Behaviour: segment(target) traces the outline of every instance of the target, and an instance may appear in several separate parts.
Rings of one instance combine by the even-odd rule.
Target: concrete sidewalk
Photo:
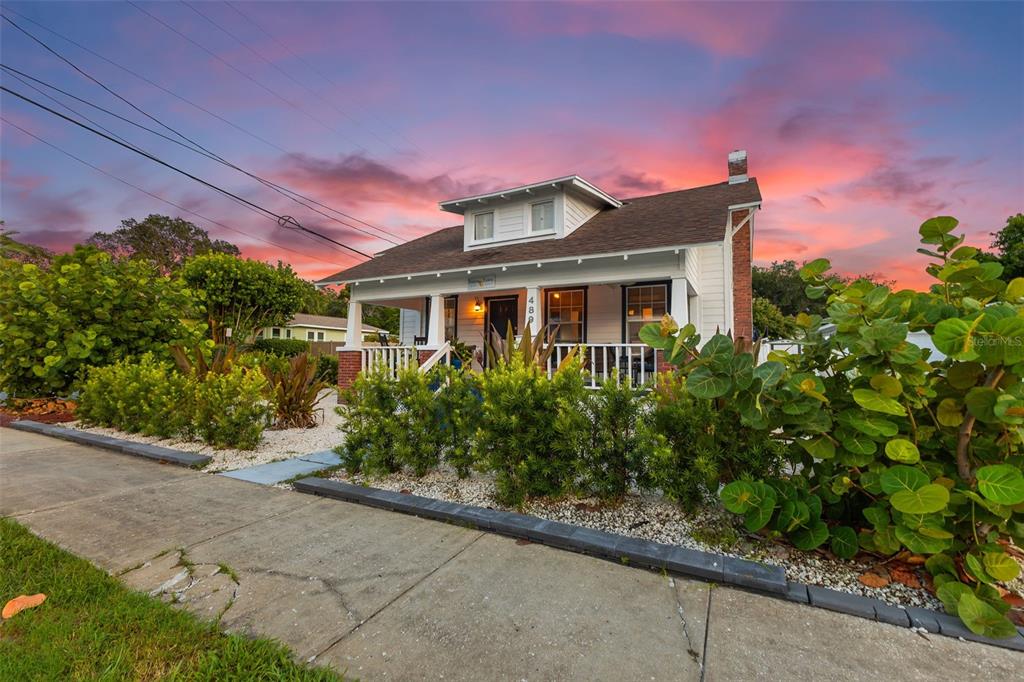
[[[291,646],[298,657],[338,668],[364,680],[556,680],[579,679],[649,680],[940,679],[1013,679],[1024,663],[1021,653],[904,629],[705,583],[680,579],[472,530],[155,463],[28,433],[0,429],[0,510],[44,537],[116,574],[132,587],[161,595],[176,594],[185,606],[204,616],[218,617],[226,629],[274,637]]]

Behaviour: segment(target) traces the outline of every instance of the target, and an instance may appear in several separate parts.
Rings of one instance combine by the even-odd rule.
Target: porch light
[[[476,299],[473,307],[473,311],[477,313],[483,312],[483,306],[481,301],[478,297],[478,299]]]
[[[560,293],[558,292],[554,292],[553,294],[553,298],[558,299],[560,299]]]

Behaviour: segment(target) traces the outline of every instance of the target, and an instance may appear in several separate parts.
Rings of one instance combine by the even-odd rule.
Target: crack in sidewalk
[[[364,625],[372,620],[379,614],[425,581],[442,568],[454,560],[472,546],[487,533],[478,531],[477,536],[413,584],[380,607],[366,618],[358,623],[354,628],[343,634],[328,645],[307,659],[307,662],[311,662],[358,631]]]
[[[685,612],[674,578],[670,577],[668,579],[669,587],[673,594],[676,604],[676,610],[682,625],[683,633],[687,643],[687,652],[690,656],[700,667],[703,676],[703,658],[702,654],[697,652],[694,646],[693,640],[690,634]]]

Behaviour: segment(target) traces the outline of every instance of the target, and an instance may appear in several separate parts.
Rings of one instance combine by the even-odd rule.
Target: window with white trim
[[[485,213],[479,213],[474,215],[474,240],[477,241],[489,240],[494,238],[494,212],[487,212]]]
[[[546,291],[545,311],[548,333],[554,335],[554,341],[565,343],[581,343],[584,339],[586,304],[585,291],[580,288],[570,290],[550,290]]]
[[[271,329],[272,338],[280,338],[281,334],[281,330],[280,329],[275,327]]]
[[[317,331],[317,341],[324,341],[325,337],[325,333],[323,331],[319,331],[318,333]]]
[[[553,232],[555,228],[554,221],[554,204],[553,200],[543,202],[539,202],[531,205],[531,214],[530,231],[533,233]]]
[[[313,341],[315,337],[315,335],[314,331],[307,331],[307,341]]]
[[[625,338],[627,343],[640,343],[639,331],[644,325],[660,321],[667,311],[668,284],[650,284],[626,287],[625,306]]]

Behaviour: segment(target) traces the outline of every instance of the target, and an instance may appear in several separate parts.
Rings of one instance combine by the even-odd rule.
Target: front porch
[[[447,344],[464,344],[472,349],[472,367],[478,370],[486,366],[485,333],[490,331],[504,337],[510,324],[517,338],[528,328],[531,334],[546,333],[557,343],[549,364],[551,372],[574,345],[585,345],[581,357],[591,375],[590,384],[595,387],[605,378],[618,374],[640,384],[648,382],[664,364],[659,352],[639,341],[639,329],[669,313],[679,322],[698,321],[700,312],[698,293],[685,276],[662,279],[591,282],[563,282],[500,289],[489,287],[494,278],[466,279],[465,290],[414,297],[352,299],[349,312],[349,325],[360,322],[363,302],[399,308],[400,328],[397,347],[349,343],[339,350],[343,355],[341,365],[354,375],[361,369],[382,363],[395,370],[413,363],[422,363]],[[339,371],[339,384],[350,383]]]

